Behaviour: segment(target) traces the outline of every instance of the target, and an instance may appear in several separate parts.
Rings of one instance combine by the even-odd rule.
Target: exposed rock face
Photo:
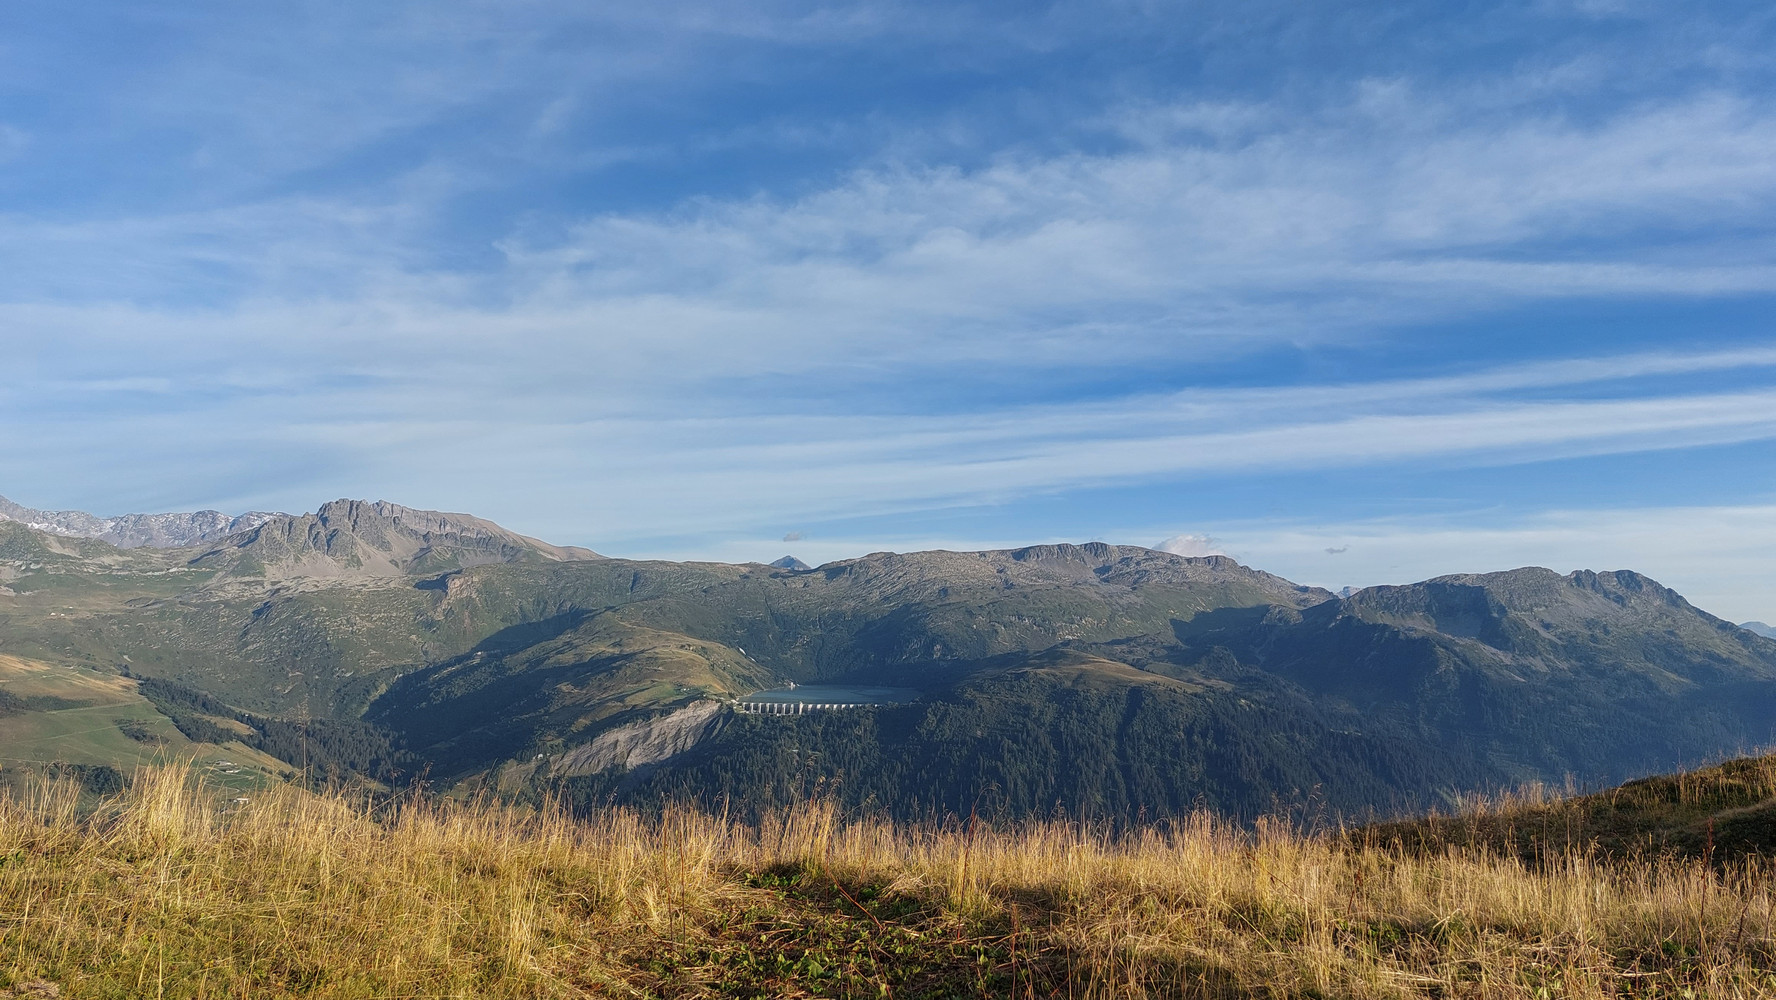
[[[112,517],[100,517],[80,511],[50,511],[27,508],[0,496],[0,519],[20,522],[35,530],[62,536],[92,538],[123,548],[145,547],[174,548],[201,544],[254,528],[275,518],[290,516],[280,513],[255,511],[235,516],[212,510],[185,513],[129,514]]]
[[[661,762],[693,748],[718,734],[729,719],[725,706],[718,702],[705,700],[696,702],[668,715],[618,727],[601,734],[589,743],[569,750],[554,764],[555,773],[566,776],[589,775],[615,767],[630,771]]]
[[[492,522],[468,515],[414,509],[383,501],[372,502],[342,499],[325,504],[314,514],[275,517],[250,530],[231,536],[191,561],[196,566],[218,566],[240,576],[332,578],[363,577],[398,577],[501,563],[602,559],[589,549],[557,546],[509,531]]]

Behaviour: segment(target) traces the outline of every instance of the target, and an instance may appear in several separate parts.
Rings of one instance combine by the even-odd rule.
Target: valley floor
[[[139,772],[128,791],[91,809],[70,785],[45,786],[0,802],[0,996],[29,997],[965,997],[1747,997],[1776,995],[1770,866],[1755,855],[1731,860],[1638,859],[1584,849],[1542,854],[1533,866],[1485,846],[1295,834],[1275,824],[1245,831],[1204,818],[1116,840],[1064,824],[941,830],[841,822],[831,808],[813,804],[756,827],[683,811],[648,820],[620,811],[578,821],[556,813],[431,802],[373,809],[360,800],[276,787],[242,800],[202,788],[195,770],[167,767]]]

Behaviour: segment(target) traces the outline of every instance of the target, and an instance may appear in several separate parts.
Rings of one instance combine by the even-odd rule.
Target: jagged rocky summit
[[[254,528],[276,518],[290,516],[277,512],[252,511],[239,515],[230,515],[215,510],[148,514],[128,514],[109,517],[96,516],[82,511],[33,509],[0,496],[0,520],[19,522],[35,530],[55,535],[98,539],[121,548],[151,547],[175,548],[201,544]]]
[[[470,515],[417,509],[383,501],[337,500],[324,504],[314,513],[297,515],[256,511],[234,516],[211,510],[186,513],[140,514],[100,517],[79,511],[38,511],[0,497],[0,521],[16,522],[34,531],[62,538],[93,539],[124,549],[205,549],[186,560],[190,568],[220,571],[224,576],[273,579],[398,577],[498,563],[595,559],[602,557],[586,548],[553,545]]]
[[[246,531],[231,535],[190,561],[194,567],[221,569],[235,576],[302,577],[402,577],[492,564],[540,561],[563,562],[603,558],[597,553],[580,547],[553,545],[469,515],[416,509],[391,503],[341,499],[322,505],[314,514],[276,516]]]

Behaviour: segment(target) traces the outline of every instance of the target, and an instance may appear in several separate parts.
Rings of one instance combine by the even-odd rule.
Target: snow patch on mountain
[[[82,511],[33,509],[0,497],[0,519],[19,522],[36,531],[69,537],[93,538],[124,548],[146,547],[175,548],[202,544],[257,527],[277,518],[290,516],[276,512],[253,511],[238,515],[230,515],[215,510],[150,514],[128,514],[111,517],[96,516]]]

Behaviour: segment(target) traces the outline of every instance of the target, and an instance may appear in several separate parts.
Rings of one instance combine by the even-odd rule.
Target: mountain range
[[[109,517],[100,517],[79,511],[50,511],[28,508],[0,496],[0,520],[22,523],[35,530],[57,535],[98,539],[122,548],[143,547],[181,547],[216,540],[287,515],[256,511],[238,515],[227,515],[213,509],[189,513],[131,514]]]
[[[820,566],[629,561],[531,539],[475,517],[340,499],[308,515],[253,515],[241,529],[179,545],[106,540],[127,519],[0,519],[0,694],[0,743],[20,740],[93,766],[187,745],[272,774],[304,769],[358,781],[642,804],[687,800],[760,811],[812,793],[899,816],[1064,815],[1121,822],[1211,808],[1242,819],[1283,809],[1346,815],[1409,812],[1462,793],[1542,780],[1602,785],[1768,743],[1776,721],[1776,641],[1710,616],[1633,571],[1559,573],[1533,568],[1331,594],[1217,557],[1097,543],[978,552],[877,553]],[[742,710],[758,698],[856,706],[774,713]],[[74,728],[82,703],[120,729]]]

